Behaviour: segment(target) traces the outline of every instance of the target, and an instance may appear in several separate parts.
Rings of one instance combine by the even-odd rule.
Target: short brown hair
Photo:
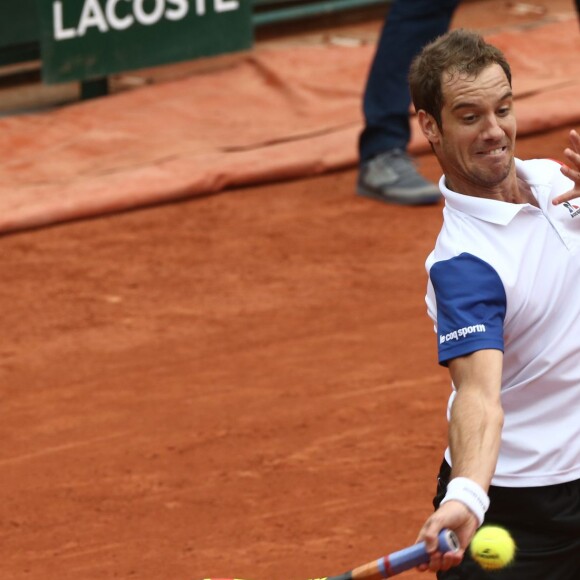
[[[504,71],[511,87],[511,72],[510,67],[503,53],[497,48],[487,43],[482,36],[474,32],[458,28],[439,37],[424,47],[418,56],[413,60],[409,74],[409,83],[413,103],[417,111],[422,109],[434,117],[440,129],[442,128],[441,113],[444,104],[443,99],[442,81],[444,73],[459,74],[470,76],[476,76],[484,69],[493,64],[499,64]]]

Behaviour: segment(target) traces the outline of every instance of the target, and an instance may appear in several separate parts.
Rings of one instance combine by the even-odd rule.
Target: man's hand
[[[460,564],[465,551],[479,526],[475,516],[462,502],[450,500],[444,504],[428,518],[420,531],[417,541],[425,541],[427,550],[432,554],[429,564],[424,564],[418,567],[420,571],[444,571]],[[461,548],[458,552],[442,554],[437,551],[439,532],[444,528],[449,528],[457,534]]]
[[[564,153],[570,164],[561,166],[561,172],[575,183],[573,189],[565,193],[554,198],[551,202],[555,205],[580,197],[580,136],[577,131],[573,130],[570,133],[571,148],[565,148]]]

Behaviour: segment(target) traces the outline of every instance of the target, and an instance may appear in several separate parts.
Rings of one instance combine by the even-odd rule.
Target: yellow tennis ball
[[[487,570],[495,570],[500,569],[507,565],[513,560],[516,549],[515,543],[508,531],[501,527],[488,525],[480,528],[476,533],[470,544],[470,551],[473,558],[481,567]]]

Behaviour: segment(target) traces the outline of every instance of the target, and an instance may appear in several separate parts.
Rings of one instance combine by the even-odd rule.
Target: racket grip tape
[[[329,577],[325,580],[377,580],[391,577],[421,564],[429,562],[430,555],[426,549],[425,541],[416,544],[392,553],[377,560],[361,566],[339,576]],[[445,529],[440,532],[438,539],[438,550],[443,553],[448,552],[453,552],[459,550],[459,542],[456,535],[450,530]]]

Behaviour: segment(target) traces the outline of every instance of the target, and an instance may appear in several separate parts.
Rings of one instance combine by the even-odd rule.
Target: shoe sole
[[[413,206],[426,205],[433,205],[439,202],[442,198],[442,194],[438,192],[436,193],[412,193],[396,194],[380,194],[365,188],[361,185],[357,185],[357,194],[361,196],[385,203],[391,203],[401,205]]]

